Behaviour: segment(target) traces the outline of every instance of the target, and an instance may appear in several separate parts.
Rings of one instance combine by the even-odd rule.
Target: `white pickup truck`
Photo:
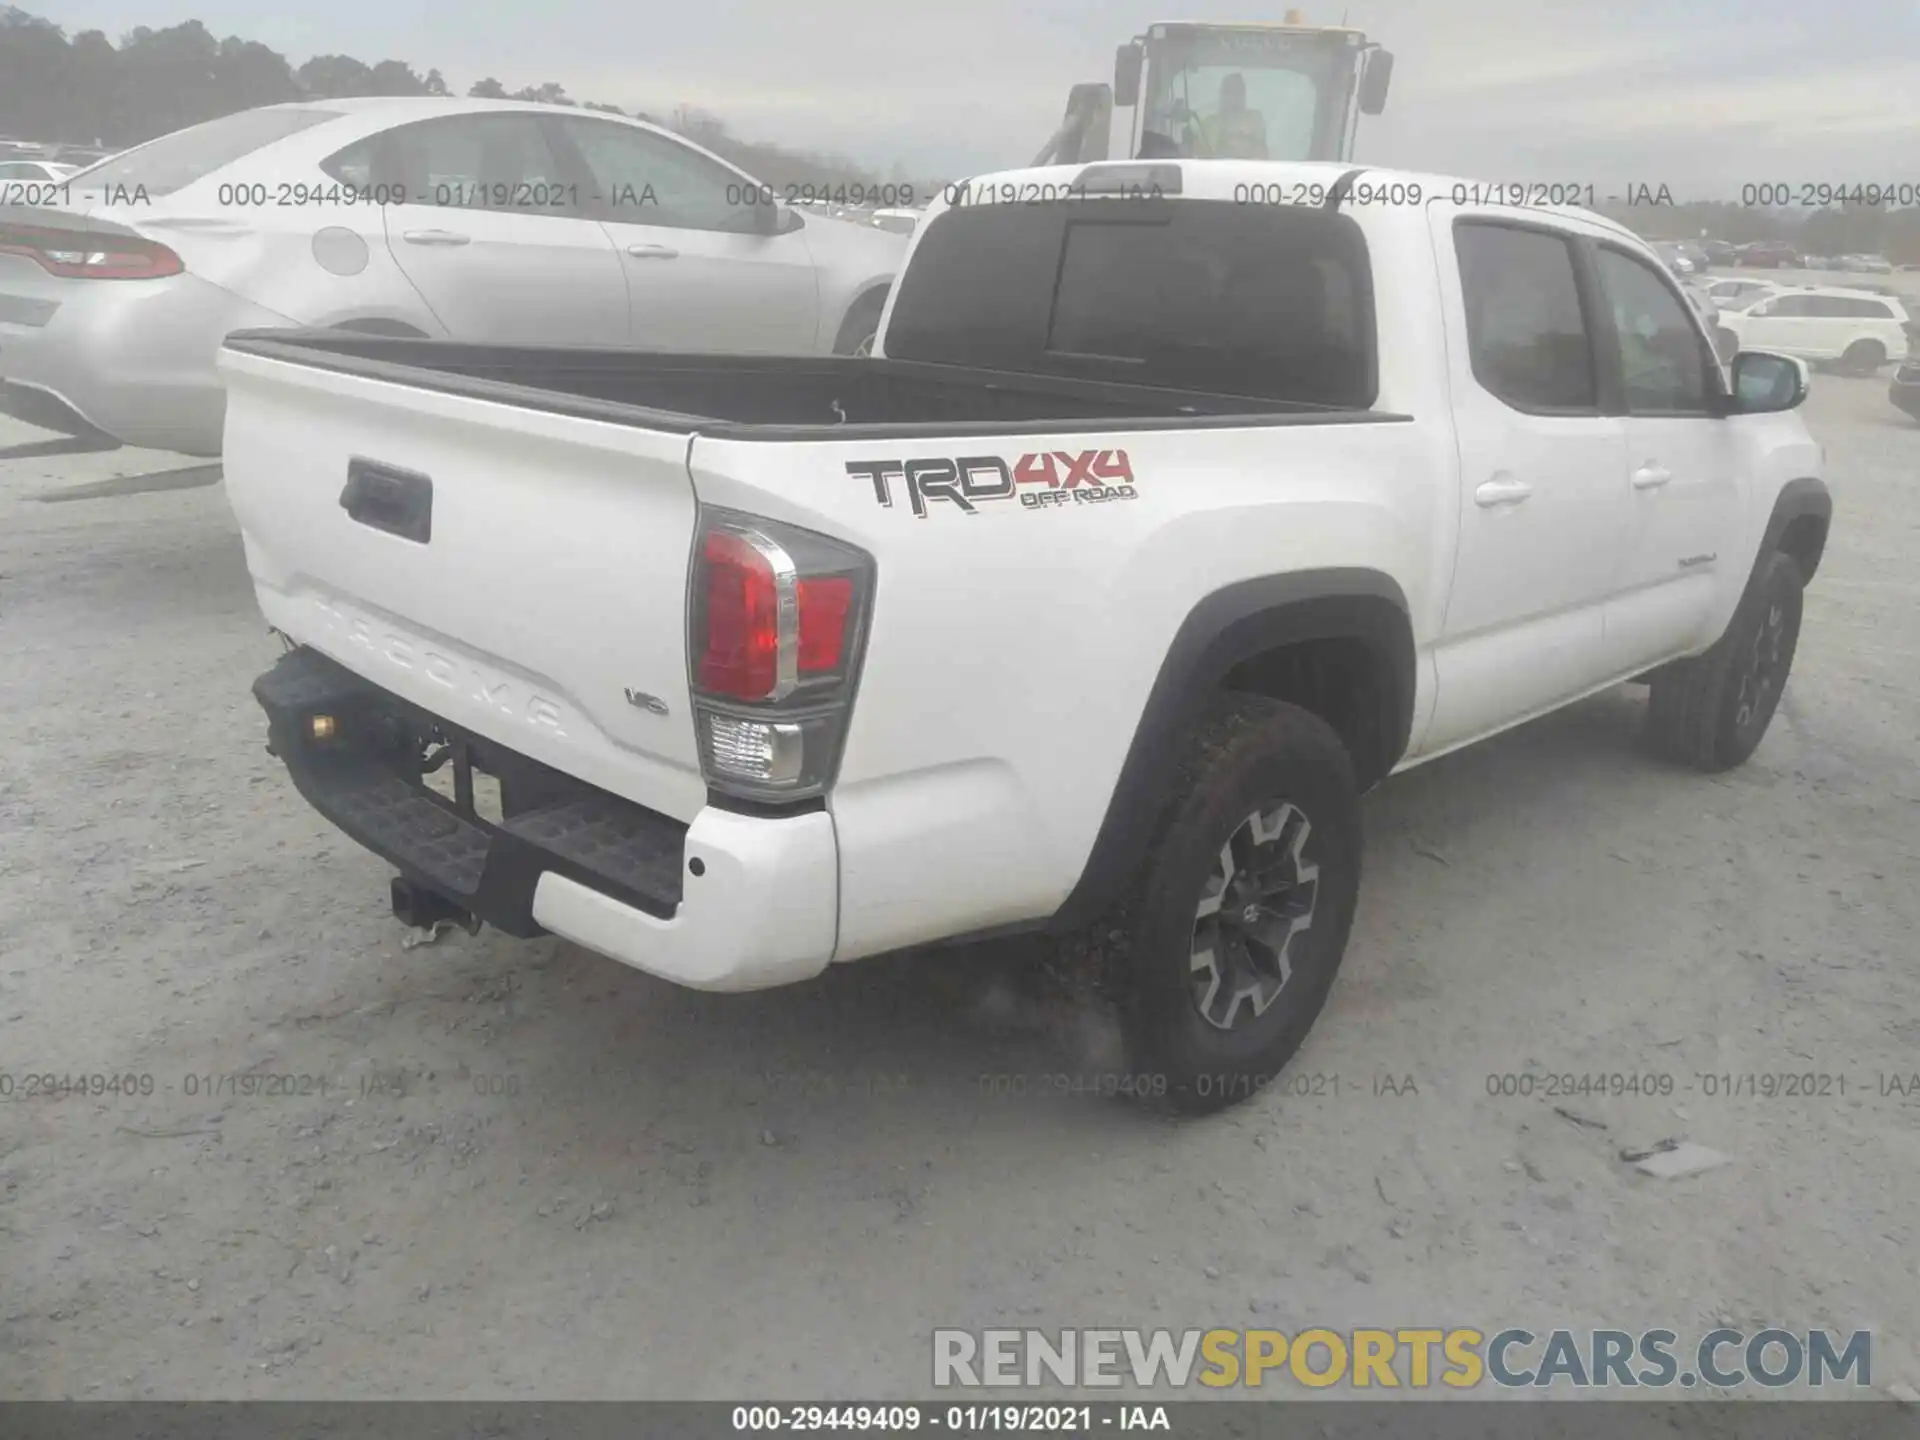
[[[265,618],[293,647],[255,686],[275,751],[312,805],[396,868],[396,913],[556,935],[687,986],[736,991],[807,979],[834,963],[967,936],[1104,928],[1130,1052],[1129,1087],[1201,1111],[1256,1092],[1299,1047],[1335,979],[1359,894],[1360,794],[1389,775],[1628,679],[1651,683],[1647,723],[1658,749],[1706,770],[1738,765],[1756,748],[1780,696],[1831,516],[1820,451],[1795,413],[1808,384],[1800,361],[1750,352],[1722,366],[1696,312],[1645,244],[1595,214],[1486,204],[1452,179],[1315,165],[1190,161],[1006,173],[955,190],[920,225],[872,358],[748,358],[507,347],[325,333],[248,332],[227,341],[226,483]]]

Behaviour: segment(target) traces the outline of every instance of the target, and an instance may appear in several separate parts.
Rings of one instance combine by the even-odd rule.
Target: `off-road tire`
[[[1349,753],[1333,728],[1307,710],[1258,696],[1223,695],[1194,729],[1147,854],[1114,919],[1108,985],[1120,1012],[1134,1097],[1186,1115],[1213,1112],[1253,1096],[1273,1081],[1300,1046],[1325,1003],[1344,953],[1357,901],[1362,850],[1359,794]],[[1281,977],[1263,1003],[1213,992],[1232,1029],[1208,1021],[1195,992],[1206,983],[1194,957],[1203,932],[1217,937],[1226,912],[1202,922],[1195,911],[1221,883],[1224,850],[1237,849],[1276,871],[1304,877],[1309,860],[1315,868],[1306,927],[1289,932],[1279,948],[1258,951]],[[1290,815],[1309,827],[1300,839],[1275,838],[1249,851],[1262,832],[1281,837]],[[1251,960],[1256,951],[1243,945],[1231,958]],[[1276,821],[1278,828],[1247,829],[1255,820]],[[1285,892],[1299,898],[1307,890],[1302,880]]]
[[[1663,668],[1652,678],[1647,717],[1647,739],[1659,754],[1706,772],[1717,773],[1745,763],[1764,736],[1788,679],[1801,625],[1805,579],[1796,561],[1776,550],[1763,557],[1725,633],[1713,647],[1697,657]]]
[[[885,307],[887,294],[883,293],[865,296],[855,302],[844,319],[834,346],[834,354],[847,356],[869,354],[878,330],[880,319]]]
[[[1850,345],[1842,355],[1838,367],[1844,376],[1872,378],[1887,362],[1887,352],[1879,342],[1871,340],[1860,340]]]

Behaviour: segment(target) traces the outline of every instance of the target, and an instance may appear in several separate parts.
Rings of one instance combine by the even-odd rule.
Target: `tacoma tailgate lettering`
[[[351,614],[336,604],[316,597],[311,602],[327,634],[340,637],[356,649],[396,669],[414,672],[441,688],[463,693],[492,711],[563,740],[567,735],[562,708],[554,701],[530,689],[523,692],[516,681],[485,671],[473,661],[451,656],[384,627],[377,628],[368,618]]]

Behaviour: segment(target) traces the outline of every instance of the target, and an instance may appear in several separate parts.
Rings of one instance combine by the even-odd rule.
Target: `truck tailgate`
[[[689,822],[706,801],[687,693],[686,596],[696,505],[687,466],[688,436],[523,408],[227,350],[219,358],[228,393],[224,454],[229,496],[263,612],[272,626],[434,714],[655,811]]]

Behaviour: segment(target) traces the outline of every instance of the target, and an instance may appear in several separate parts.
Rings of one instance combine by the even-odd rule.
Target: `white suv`
[[[1762,349],[1784,353],[1811,361],[1838,361],[1844,373],[1870,376],[1887,362],[1904,360],[1908,354],[1907,311],[1899,299],[1863,290],[1832,288],[1809,288],[1784,291],[1742,310],[1723,312],[1720,323],[1735,333],[1742,349]]]

